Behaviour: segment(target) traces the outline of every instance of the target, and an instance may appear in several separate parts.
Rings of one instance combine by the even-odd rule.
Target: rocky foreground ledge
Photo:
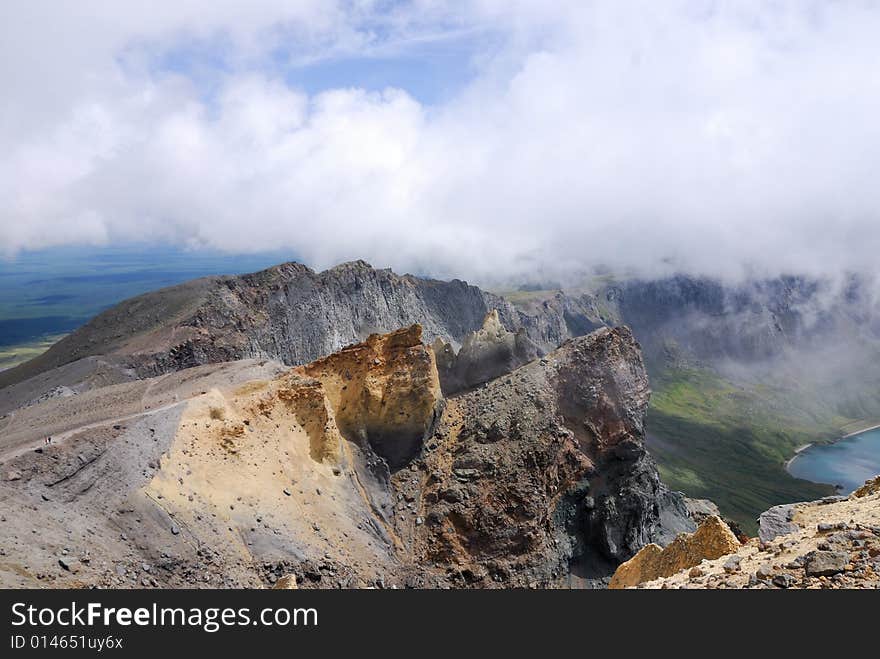
[[[655,545],[648,545],[629,561],[620,565],[611,581],[611,588],[746,589],[880,589],[880,475],[848,497],[830,497],[817,501],[776,507],[761,515],[760,537],[739,546],[732,543],[733,536],[717,518],[707,518],[695,534],[683,534],[663,550]],[[726,545],[731,551],[722,551]]]

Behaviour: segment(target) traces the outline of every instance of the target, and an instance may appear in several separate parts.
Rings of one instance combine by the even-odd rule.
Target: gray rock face
[[[585,528],[591,543],[600,549],[603,556],[616,563],[628,560],[644,546],[652,542],[664,547],[680,533],[696,531],[696,526],[689,516],[680,493],[670,491],[661,481],[653,459],[645,452],[638,459],[615,462],[602,461],[597,466],[597,474],[592,491],[598,496],[595,508],[588,514]]]
[[[624,283],[615,291],[621,315],[650,346],[652,351],[661,349],[660,343],[670,343],[699,359],[731,358],[752,360],[778,353],[785,341],[785,334],[771,308],[761,302],[756,291],[740,291],[726,287],[718,281],[681,276],[652,281],[632,281]]]
[[[520,366],[533,360],[541,354],[540,348],[528,337],[524,328],[520,328],[516,333],[508,331],[501,323],[497,310],[492,309],[485,317],[480,329],[465,336],[460,350],[456,353],[452,345],[439,338],[435,340],[433,347],[437,360],[438,370],[443,391],[447,395],[481,384],[501,375],[511,372]]]
[[[617,306],[620,316],[652,350],[659,349],[658,342],[671,343],[699,360],[717,361],[727,359],[744,362],[763,360],[779,355],[786,349],[825,335],[858,309],[840,295],[823,288],[823,283],[798,277],[785,277],[769,280],[755,280],[735,285],[727,285],[712,279],[678,275],[658,280],[632,280],[613,287],[607,292]],[[853,291],[859,291],[859,283],[855,281]],[[861,305],[860,312],[865,313],[865,306]]]
[[[846,567],[850,560],[850,554],[846,551],[812,551],[805,558],[804,568],[807,576],[830,576],[842,572]]]
[[[479,329],[487,313],[496,309],[501,326],[511,331],[520,331],[544,351],[552,349],[571,334],[563,318],[546,310],[532,317],[519,311],[505,300],[459,280],[445,282],[397,275],[389,270],[377,270],[358,260],[317,274],[302,265],[289,263],[255,274],[223,280],[218,288],[184,325],[196,329],[195,335],[164,354],[156,354],[153,364],[143,364],[148,370],[167,371],[194,364],[250,357],[269,357],[291,365],[305,363],[363,339],[370,334],[387,332],[416,323],[421,324],[427,343],[439,338],[458,344],[470,333]]]
[[[698,526],[703,519],[713,515],[721,517],[718,507],[712,500],[705,499],[701,499],[685,498],[684,501],[689,514]]]
[[[298,263],[285,263],[251,275],[207,278],[133,298],[103,313],[54,346],[40,358],[0,374],[0,387],[20,382],[41,372],[98,354],[123,367],[133,367],[141,378],[204,364],[248,358],[270,358],[292,366],[309,362],[364,339],[371,333],[384,333],[417,323],[422,325],[426,342],[440,338],[456,347],[471,333],[480,330],[487,314],[495,309],[501,329],[514,335],[513,343],[477,340],[472,347],[478,362],[487,365],[485,350],[492,345],[495,351],[491,358],[508,366],[525,357],[555,349],[562,341],[598,326],[582,315],[584,310],[562,295],[522,312],[502,298],[459,280],[439,281],[374,269],[361,260],[317,273]]]
[[[586,517],[585,534],[609,560],[620,562],[627,560],[650,541],[664,546],[680,532],[696,530],[681,495],[669,491],[661,482],[654,462],[644,447],[644,420],[650,392],[640,349],[628,328],[597,331],[585,338],[595,337],[589,343],[576,339],[564,344],[560,351],[567,359],[555,361],[550,357],[550,367],[555,369],[554,383],[558,394],[559,408],[581,447],[592,458],[598,476],[590,481],[595,506]]]
[[[637,343],[627,328],[601,329],[587,336],[571,340],[547,356],[449,400],[446,414],[436,436],[440,446],[427,454],[426,470],[433,478],[424,497],[428,505],[422,546],[429,562],[466,566],[474,584],[484,582],[480,575],[491,574],[498,583],[526,586],[533,579],[544,585],[569,572],[595,586],[610,577],[616,567],[650,541],[665,545],[680,532],[695,530],[680,494],[669,491],[661,482],[654,462],[644,448],[644,418],[650,391]]]
[[[779,536],[792,533],[800,529],[797,525],[791,522],[794,504],[785,504],[772,507],[763,513],[758,517],[759,531],[759,538],[762,542],[767,543]]]

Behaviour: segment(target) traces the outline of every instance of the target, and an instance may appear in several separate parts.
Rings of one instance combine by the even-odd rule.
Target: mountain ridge
[[[195,365],[245,358],[273,358],[290,365],[303,364],[363,338],[376,331],[386,332],[416,321],[423,325],[428,341],[440,338],[459,344],[467,333],[479,329],[486,314],[496,308],[505,328],[515,331],[522,327],[545,353],[572,335],[559,314],[541,313],[530,315],[517,311],[510,302],[460,280],[443,281],[396,274],[389,269],[375,269],[363,261],[351,261],[318,273],[293,261],[247,275],[203,278],[132,298],[103,313],[59,342],[38,358],[0,373],[0,389],[45,371],[87,357],[99,355],[121,357],[120,364],[135,369],[139,375],[153,375]]]
[[[829,494],[829,487],[793,479],[783,467],[798,446],[835,437],[839,429],[862,419],[880,417],[880,381],[861,366],[880,356],[880,314],[866,282],[853,280],[841,288],[797,277],[735,285],[681,275],[660,280],[599,278],[589,286],[571,290],[517,291],[500,295],[455,279],[447,282],[375,269],[363,261],[353,261],[319,272],[292,261],[247,275],[204,278],[128,300],[102,314],[34,360],[0,373],[0,415],[44,398],[171,372],[184,368],[239,359],[271,359],[291,366],[308,362],[377,333],[419,322],[435,350],[445,393],[472,387],[553,349],[567,339],[608,325],[629,324],[640,343],[655,392],[649,412],[649,442],[666,480],[691,496],[711,498],[748,531],[754,531],[754,517],[770,505]],[[490,329],[483,326],[494,309],[498,319]]]
[[[0,583],[7,586],[266,587],[291,574],[301,587],[598,587],[646,542],[664,543],[694,527],[681,495],[665,488],[644,445],[644,417],[650,392],[638,345],[627,328],[602,328],[473,389],[443,398],[432,349],[422,342],[422,328],[414,325],[352,345],[306,365],[291,368],[262,359],[204,365],[39,402],[4,420],[0,496],[6,509]],[[48,423],[56,440],[49,446],[41,441]],[[34,550],[33,535],[40,528],[40,550]]]

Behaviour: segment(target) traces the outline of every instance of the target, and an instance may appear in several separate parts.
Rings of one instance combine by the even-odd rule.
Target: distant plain
[[[0,371],[38,355],[65,334],[75,329],[100,312],[129,297],[203,276],[251,272],[294,258],[290,253],[268,253],[233,255],[201,250],[189,250],[129,245],[113,247],[54,248],[22,253],[12,258],[0,258]]]

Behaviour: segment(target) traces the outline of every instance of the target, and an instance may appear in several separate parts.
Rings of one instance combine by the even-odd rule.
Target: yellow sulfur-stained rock
[[[286,575],[278,579],[278,580],[272,587],[273,590],[294,590],[298,589],[297,583],[295,575]]]
[[[344,348],[338,352],[293,370],[322,383],[323,392],[334,412],[336,424],[346,437],[353,440],[364,440],[394,468],[406,463],[420,450],[424,439],[443,409],[443,400],[433,350],[421,343],[422,327],[418,324],[383,335],[373,334],[365,342]]]
[[[866,481],[865,484],[860,487],[853,492],[852,496],[859,498],[865,497],[873,494],[880,493],[880,476],[878,476],[873,479]]]
[[[670,576],[688,568],[696,566],[704,559],[712,560],[737,551],[740,547],[740,543],[725,523],[717,515],[711,515],[704,520],[694,534],[679,534],[664,550],[655,544],[649,544],[638,552],[633,558],[619,566],[612,578],[608,588],[614,589],[625,588],[666,576]]]

